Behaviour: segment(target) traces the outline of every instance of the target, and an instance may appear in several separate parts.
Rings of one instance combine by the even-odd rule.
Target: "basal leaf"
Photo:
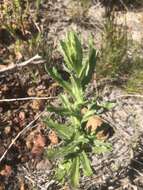
[[[112,147],[110,143],[104,142],[100,140],[96,140],[94,141],[94,145],[93,149],[94,153],[99,154],[105,153],[111,151],[112,149]]]
[[[57,132],[58,136],[62,139],[68,140],[69,139],[70,140],[73,135],[74,131],[74,129],[69,126],[63,125],[64,124],[59,124],[55,122],[51,121],[53,120],[47,119],[46,118],[45,122],[49,128],[53,129]]]
[[[89,118],[95,114],[96,114],[96,110],[88,110],[83,116],[81,123],[82,123],[86,122]]]
[[[64,163],[59,164],[58,168],[56,169],[55,178],[59,181],[64,182],[66,177],[68,177],[69,172],[71,165],[72,164],[70,160],[68,161],[67,161]]]
[[[91,167],[90,161],[87,156],[84,150],[83,152],[82,152],[80,157],[83,170],[85,176],[91,176],[93,173]]]
[[[72,112],[73,111],[74,111],[73,107],[73,103],[70,102],[68,96],[63,94],[59,96],[61,97],[60,98],[62,103],[64,107],[65,108]]]
[[[70,177],[71,181],[71,185],[76,188],[77,187],[79,186],[79,181],[80,173],[79,172],[80,160],[78,156],[74,158],[73,157],[73,162],[71,168],[71,176]]]
[[[116,103],[110,102],[106,102],[102,103],[99,105],[105,109],[109,110],[115,107]]]
[[[47,111],[56,113],[57,114],[63,116],[76,116],[76,113],[74,112],[69,110],[69,109],[63,107],[59,107],[49,106],[51,107],[47,107]]]
[[[76,152],[76,144],[75,143],[71,143],[67,145],[59,148],[49,149],[46,151],[46,154],[49,159],[52,159],[63,158],[68,155]]]

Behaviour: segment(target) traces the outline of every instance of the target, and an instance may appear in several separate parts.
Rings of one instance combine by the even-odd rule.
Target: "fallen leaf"
[[[24,124],[25,120],[25,113],[21,111],[19,114],[18,118],[19,120],[19,125],[21,128]]]
[[[100,128],[103,123],[102,119],[98,116],[94,115],[95,116],[91,116],[88,121],[86,125],[86,129],[91,131],[92,132],[96,131],[99,126]]]
[[[23,179],[19,179],[19,182],[20,190],[26,190],[25,186],[24,181]]]
[[[23,57],[20,51],[17,51],[15,52],[16,60],[18,60],[18,61],[22,59]]]
[[[96,138],[99,140],[107,140],[109,136],[109,132],[106,130],[107,131],[103,130],[98,132],[97,131]]]
[[[1,86],[0,90],[3,92],[4,92],[8,91],[8,87],[7,84],[5,84]],[[1,66],[0,64],[0,68],[1,70]]]
[[[35,96],[36,94],[36,92],[34,88],[30,88],[27,90],[27,94],[30,96]]]
[[[101,117],[100,117],[96,115],[92,116],[91,116],[88,121],[86,125],[86,129],[89,131],[94,132],[96,132],[96,138],[99,140],[104,140],[108,139],[110,133],[109,128],[109,127],[102,128],[102,129],[100,128],[104,123]]]
[[[33,146],[31,152],[34,156],[39,156],[43,153],[45,145],[46,145],[46,140],[44,136],[41,135],[43,134],[39,134],[35,136],[37,137],[34,138]]]
[[[11,127],[10,126],[6,126],[4,129],[4,132],[7,136],[11,131]]]
[[[42,134],[38,134],[35,138],[34,141],[34,145],[38,147],[44,147],[46,143],[46,139],[45,138]]]
[[[37,127],[36,130],[31,131],[27,137],[26,140],[26,145],[28,149],[32,149],[34,142],[35,136],[40,132],[37,131]]]
[[[32,155],[34,156],[38,156],[42,155],[42,154],[44,150],[44,148],[42,147],[33,146],[32,150],[31,151]]]
[[[6,165],[3,167],[5,168],[0,171],[0,175],[5,176],[7,177],[11,175],[12,171],[12,169],[10,165]]]
[[[48,137],[51,142],[51,144],[55,145],[58,144],[58,137],[55,131],[52,130],[48,135]]]
[[[46,101],[42,100],[33,100],[31,104],[30,105],[31,108],[35,110],[42,110],[44,107],[44,102]]]

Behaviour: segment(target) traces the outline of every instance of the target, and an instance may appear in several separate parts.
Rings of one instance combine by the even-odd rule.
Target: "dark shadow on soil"
[[[117,11],[129,9],[136,10],[136,11],[143,8],[143,1],[141,0],[101,0],[101,2],[105,7],[106,5],[107,11],[111,11],[115,10]]]

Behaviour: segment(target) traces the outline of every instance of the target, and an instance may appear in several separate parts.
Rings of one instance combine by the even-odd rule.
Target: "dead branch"
[[[8,147],[0,158],[0,163],[2,161],[8,152],[9,150],[14,144],[21,135],[29,128],[33,125],[36,120],[38,120],[45,111],[42,112],[36,116],[34,120],[30,122],[27,126],[20,131],[12,141]]]
[[[1,99],[0,102],[7,102],[20,101],[34,100],[48,100],[57,98],[55,97],[26,97],[24,98],[20,98],[6,99]]]
[[[42,59],[42,57],[37,54],[38,55],[36,55],[28,60],[25,61],[17,64],[10,64],[10,65],[5,67],[1,69],[0,68],[0,73],[1,73],[12,70],[18,68],[26,66],[29,64],[35,64],[33,65],[37,64],[44,63],[46,62]]]

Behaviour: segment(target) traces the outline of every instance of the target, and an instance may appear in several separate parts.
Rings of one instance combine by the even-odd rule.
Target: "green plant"
[[[21,57],[29,57],[33,56],[38,53],[43,55],[44,53],[44,59],[46,55],[46,54],[45,47],[49,45],[47,45],[47,40],[44,33],[40,27],[38,27],[37,21],[39,14],[41,0],[37,0],[33,3],[28,0],[24,1],[20,0],[14,0],[10,1],[5,1],[0,5],[1,17],[0,23],[2,28],[9,32],[12,37],[13,41],[9,44],[13,44],[12,48],[11,49],[13,48],[14,52],[14,56],[17,57],[16,53],[17,54],[21,54]],[[32,6],[33,10],[31,12],[31,8]]]
[[[27,25],[30,25],[31,19],[33,24],[36,21],[39,11],[41,0],[36,0],[34,5],[35,5],[34,13],[31,14],[30,9],[30,4],[29,0],[27,0],[24,2],[21,0],[13,0],[11,1],[4,1],[0,6],[1,16],[1,23],[0,21],[1,27],[2,27],[6,28],[14,37],[18,37],[19,33],[22,36],[26,35]]]
[[[104,27],[104,29],[102,37],[102,43],[96,69],[97,69],[97,75],[101,77],[107,77],[111,78],[118,77],[121,75],[125,74],[130,70],[130,66],[128,63],[128,55],[127,51],[129,50],[130,43],[131,44],[127,36],[127,31],[122,27],[117,26],[115,14],[114,16],[114,12],[110,17],[106,19]]]
[[[65,62],[64,67],[65,71],[69,74],[69,80],[67,81],[63,80],[62,76],[58,72],[56,68],[47,69],[50,76],[58,82],[60,86],[64,89],[64,93],[60,95],[61,103],[60,107],[48,106],[47,110],[51,112],[55,112],[57,114],[65,117],[67,122],[61,124],[54,121],[52,119],[46,118],[44,120],[48,127],[56,131],[58,137],[62,140],[61,145],[57,148],[52,148],[47,150],[47,155],[49,159],[58,159],[58,167],[55,173],[56,178],[63,183],[66,180],[70,180],[71,185],[76,188],[79,184],[79,179],[82,169],[83,175],[89,176],[93,173],[89,157],[92,152],[97,153],[103,153],[112,149],[110,144],[99,139],[97,137],[98,130],[102,130],[108,125],[104,123],[96,130],[91,130],[87,128],[87,123],[90,119],[96,115],[100,115],[104,110],[112,106],[112,103],[99,104],[96,99],[92,101],[88,100],[85,94],[86,88],[90,81],[91,83],[92,75],[94,72],[96,64],[96,51],[93,47],[92,38],[89,39],[89,51],[87,56],[85,56],[86,52],[83,51],[81,43],[77,36],[75,32],[69,32],[65,41],[61,41],[61,50],[64,57]]]
[[[142,50],[140,46],[141,45],[138,45],[136,50],[136,47],[133,53],[130,65],[131,65],[130,73],[129,73],[127,81],[125,85],[124,86],[125,90],[126,90],[131,93],[141,93],[142,95],[143,89],[143,66],[142,62],[143,64]],[[141,52],[137,53],[137,51],[141,50]]]

